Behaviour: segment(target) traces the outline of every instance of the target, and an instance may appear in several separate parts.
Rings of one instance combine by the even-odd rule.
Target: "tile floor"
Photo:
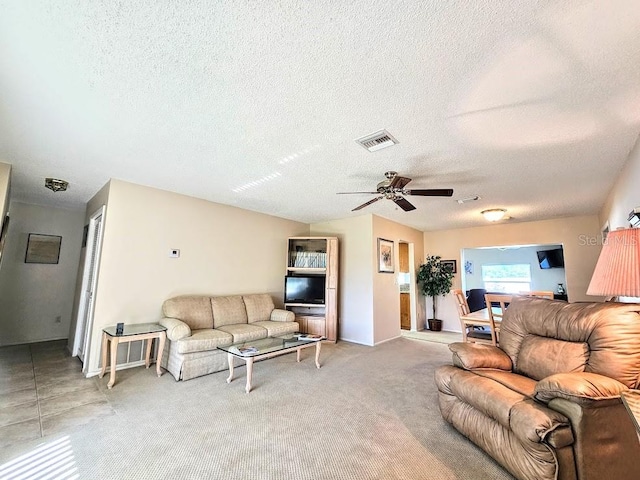
[[[17,442],[46,436],[79,425],[83,425],[99,417],[115,413],[98,384],[97,377],[85,378],[81,371],[81,364],[78,358],[70,356],[66,346],[67,340],[24,345],[0,347],[0,448]]]

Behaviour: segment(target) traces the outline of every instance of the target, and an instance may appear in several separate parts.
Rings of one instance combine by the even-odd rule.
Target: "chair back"
[[[468,293],[467,302],[471,312],[474,312],[486,308],[484,296],[487,293],[485,289],[470,289]]]
[[[467,300],[462,290],[458,289],[451,290],[452,291],[458,312],[460,317],[469,314],[470,310],[468,305]]]
[[[499,341],[499,335],[501,322],[505,311],[512,300],[513,296],[510,294],[485,294],[485,301],[488,309],[490,326],[494,341],[494,345],[498,345]],[[499,306],[494,306],[495,303]]]

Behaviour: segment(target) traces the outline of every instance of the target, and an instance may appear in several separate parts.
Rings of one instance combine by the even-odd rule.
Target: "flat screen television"
[[[540,269],[560,268],[564,268],[563,248],[558,248],[549,250],[537,251],[537,253]]]
[[[285,286],[284,303],[296,303],[321,305],[325,303],[325,277],[321,275],[293,275],[285,277]]]

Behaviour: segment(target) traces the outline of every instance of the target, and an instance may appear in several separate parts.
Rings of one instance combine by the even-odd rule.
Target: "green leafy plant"
[[[425,263],[420,265],[417,274],[417,282],[422,294],[432,298],[433,312],[433,319],[436,319],[436,301],[438,296],[445,295],[449,293],[451,289],[454,275],[450,266],[441,262],[441,257],[437,256],[427,255]]]

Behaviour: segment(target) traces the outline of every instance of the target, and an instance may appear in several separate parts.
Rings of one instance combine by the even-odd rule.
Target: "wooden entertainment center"
[[[334,237],[289,237],[288,243],[286,276],[305,276],[322,277],[324,281],[324,303],[287,303],[285,297],[285,308],[295,313],[301,332],[326,336],[328,341],[336,342],[338,333],[337,328],[338,274],[338,239]]]

